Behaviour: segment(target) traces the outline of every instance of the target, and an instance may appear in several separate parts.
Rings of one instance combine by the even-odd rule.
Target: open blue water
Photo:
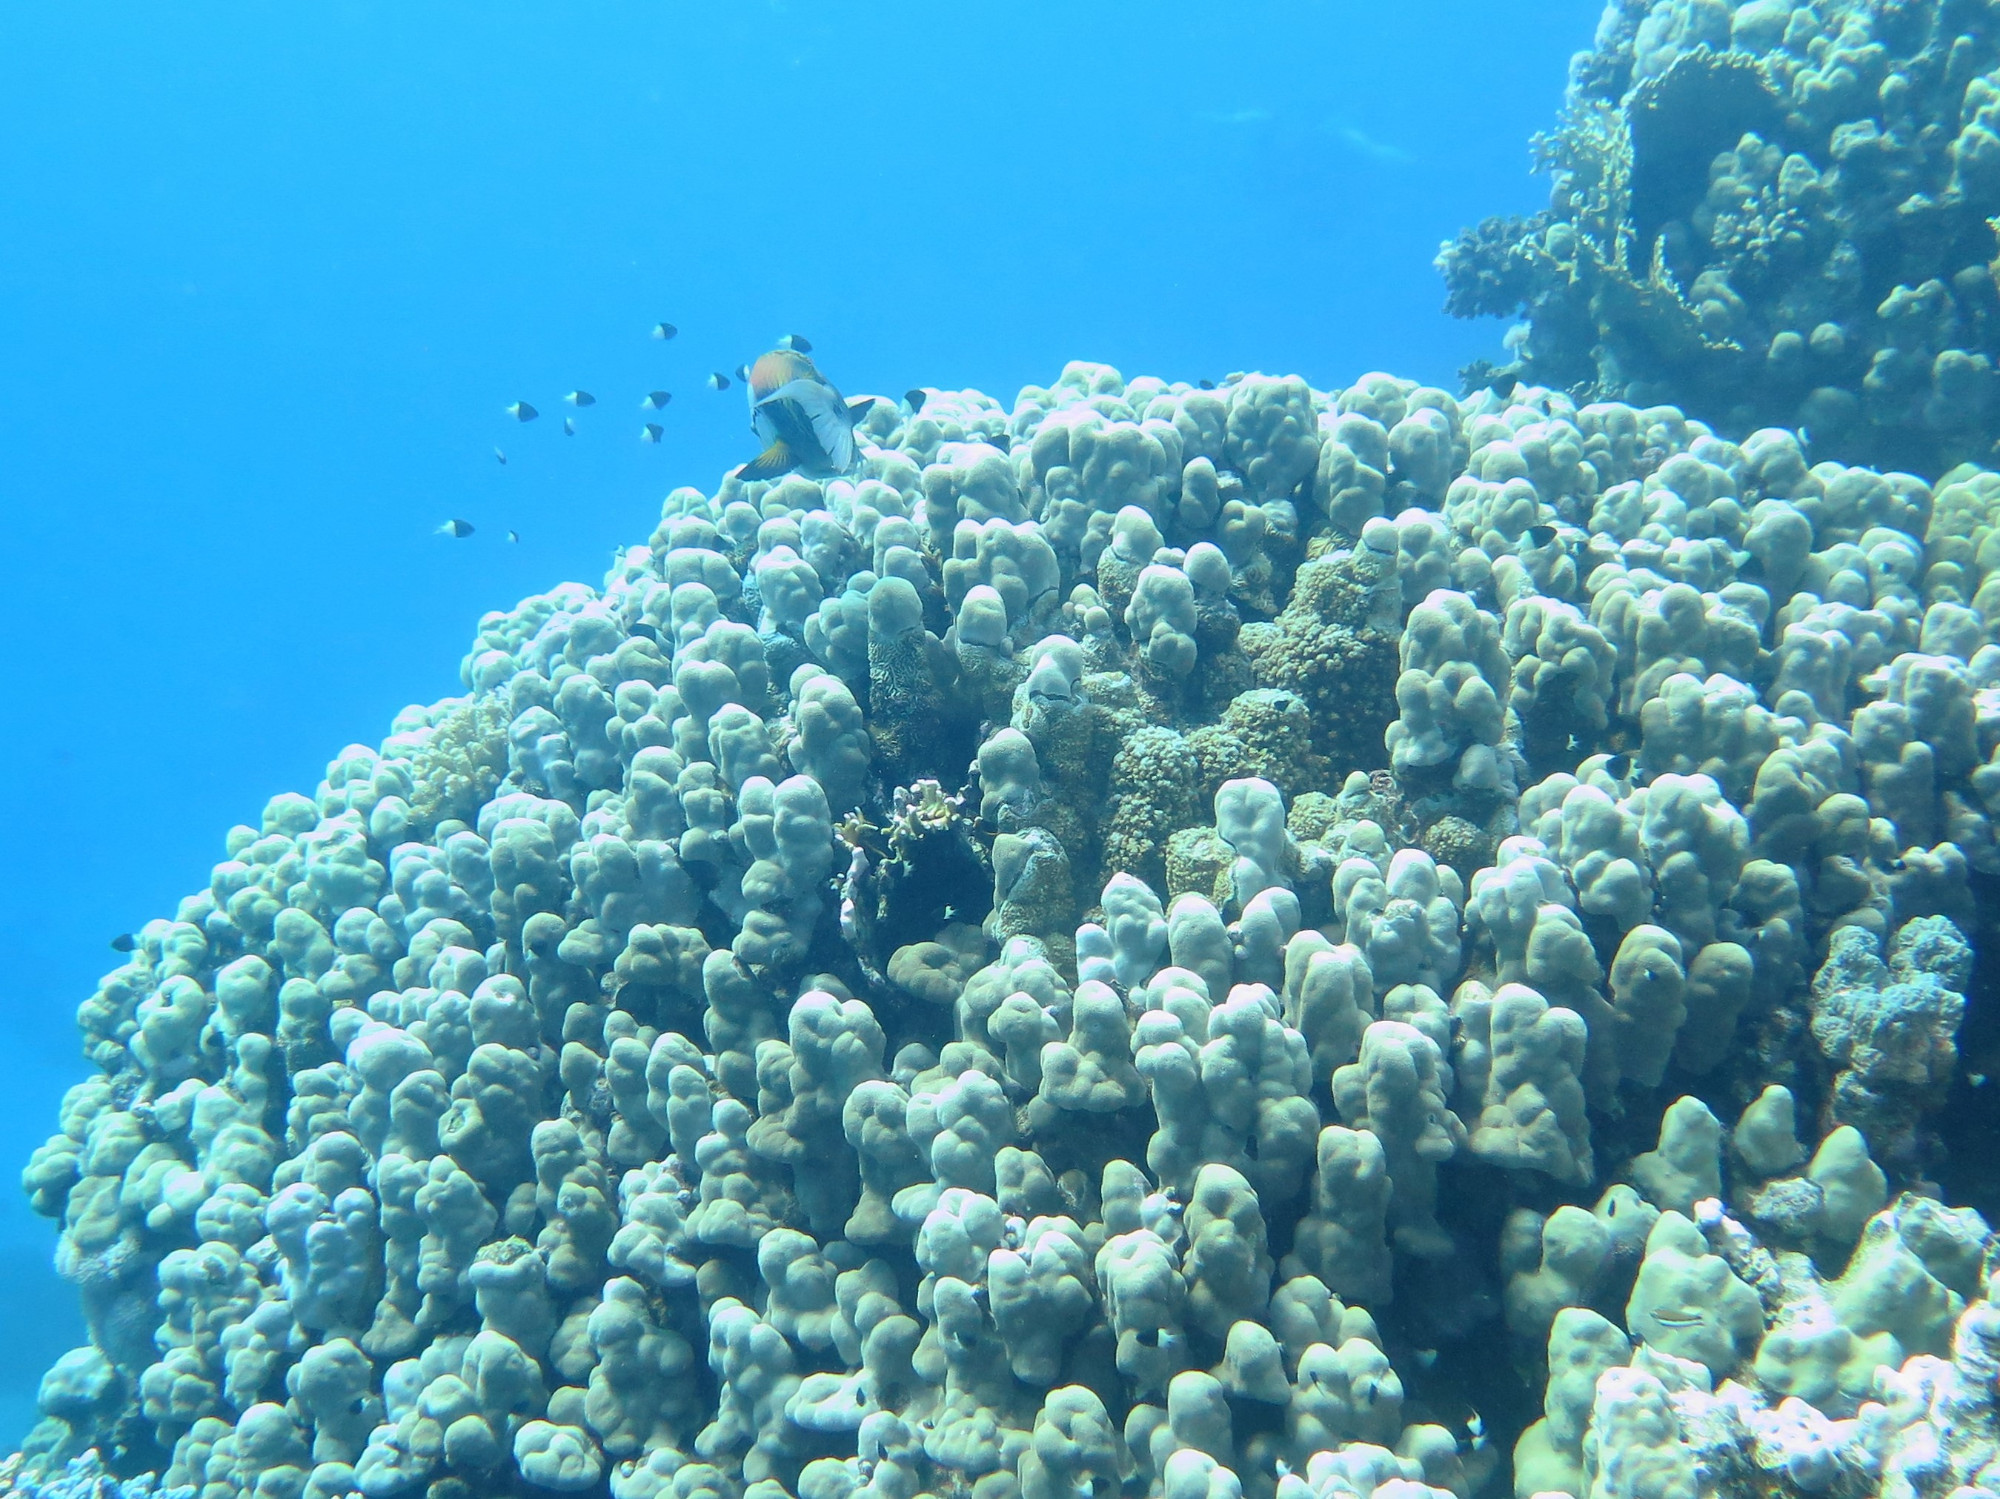
[[[378,740],[398,707],[455,691],[457,662],[479,613],[566,578],[597,580],[614,544],[644,540],[668,488],[713,481],[751,451],[740,390],[712,394],[697,383],[796,330],[848,392],[973,384],[1005,400],[1079,356],[1177,379],[1262,367],[1337,386],[1374,367],[1450,385],[1460,363],[1498,350],[1498,327],[1450,323],[1430,261],[1439,241],[1485,213],[1540,207],[1526,140],[1551,121],[1570,52],[1588,44],[1597,6],[1573,0],[1526,8],[1458,0],[944,4],[918,0],[256,5],[68,3],[0,12],[0,591],[10,635],[0,727],[0,986],[12,1073],[0,1095],[0,1162],[11,1175],[52,1127],[60,1092],[80,1075],[72,1012],[114,958],[105,944],[205,884],[225,831],[281,789],[310,790],[342,744]],[[10,1189],[0,1196],[0,1446],[26,1430],[41,1369],[82,1336],[71,1293],[48,1267],[53,1234]],[[640,395],[673,389],[661,446],[640,445]],[[560,394],[578,384],[600,397],[565,441]],[[546,414],[519,428],[500,409],[518,398]],[[449,516],[479,527],[460,543],[431,534]],[[669,345],[645,336],[664,317],[683,330]]]

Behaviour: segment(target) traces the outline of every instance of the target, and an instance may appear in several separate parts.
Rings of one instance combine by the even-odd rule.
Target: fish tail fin
[[[784,440],[780,439],[775,441],[755,459],[744,465],[738,470],[737,477],[744,481],[773,479],[791,471],[797,466],[798,460]]]

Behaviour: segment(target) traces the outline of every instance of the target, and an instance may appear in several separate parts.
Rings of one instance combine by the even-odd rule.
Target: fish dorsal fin
[[[737,477],[745,482],[773,479],[789,472],[795,467],[797,461],[788,444],[782,439],[777,439],[764,452],[738,470]]]

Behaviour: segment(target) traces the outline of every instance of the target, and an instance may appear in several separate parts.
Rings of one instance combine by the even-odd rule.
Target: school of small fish
[[[752,430],[762,447],[737,473],[744,479],[774,479],[793,470],[820,478],[847,472],[859,457],[852,428],[882,396],[845,397],[821,374],[809,356],[814,346],[803,334],[783,333],[770,350],[756,360],[738,365],[732,373],[711,372],[700,383],[718,393],[740,383],[748,393]],[[651,389],[637,402],[642,412],[662,412],[674,398],[671,389]],[[517,399],[502,409],[515,423],[524,425],[537,419],[541,412],[527,400]],[[456,539],[470,538],[476,530],[472,522],[454,517],[437,526],[434,533]],[[577,413],[599,404],[593,392],[577,387],[561,397]],[[659,421],[645,421],[637,434],[642,445],[663,444],[667,430]],[[913,414],[922,409],[932,390],[920,387],[907,390],[902,399]],[[652,325],[649,336],[656,341],[674,340],[680,331],[675,324],[662,320]],[[560,425],[564,437],[575,437],[581,431],[573,417],[565,414]],[[507,452],[496,445],[492,451],[499,466],[509,465]],[[1202,389],[1215,389],[1215,381],[1204,378],[1198,382]],[[506,540],[518,543],[519,533],[508,529]]]

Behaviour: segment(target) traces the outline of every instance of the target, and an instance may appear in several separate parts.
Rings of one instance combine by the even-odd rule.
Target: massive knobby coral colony
[[[1549,209],[1530,218],[1492,217],[1443,250],[1450,309],[1462,315],[1527,313],[1513,373],[1535,382],[1638,403],[1668,399],[1739,434],[1764,425],[1807,428],[1812,455],[1938,474],[1960,461],[1992,462],[2000,427],[2000,301],[1994,216],[2000,213],[2000,5],[1982,0],[1612,0],[1592,49],[1575,60],[1563,124],[1540,144],[1555,174]]]
[[[599,590],[569,585],[483,620],[459,697],[404,712],[379,750],[346,749],[313,796],[281,795],[79,1012],[92,1062],[24,1180],[87,1307],[92,1342],[53,1367],[13,1483],[26,1494],[142,1494],[141,1468],[203,1499],[607,1491],[611,1499],[1110,1499],[1435,1499],[1495,1488],[1520,1494],[1997,1493],[1993,1237],[1930,1186],[1970,972],[1975,883],[2000,867],[2000,475],[1964,471],[1941,483],[1806,460],[1789,431],[1727,442],[1670,407],[1583,406],[1539,387],[1467,400],[1375,373],[1336,393],[1251,374],[1209,392],[1078,363],[1007,410],[973,391],[874,409],[856,477],[679,491]]]

